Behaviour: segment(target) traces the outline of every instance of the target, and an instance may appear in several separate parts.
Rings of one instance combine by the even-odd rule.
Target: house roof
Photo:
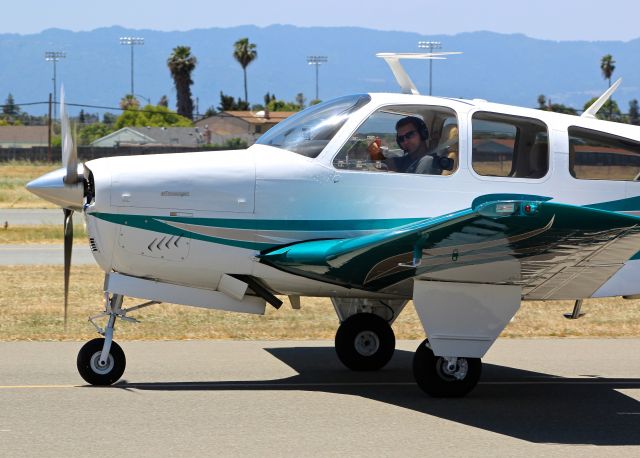
[[[199,128],[181,127],[125,127],[115,132],[114,132],[92,142],[91,146],[109,146],[125,143],[143,145],[195,146],[199,146],[205,142],[202,133]]]
[[[199,126],[205,121],[208,122],[212,119],[226,116],[230,116],[241,119],[248,123],[257,125],[266,124],[275,124],[298,112],[286,111],[269,112],[267,118],[264,111],[255,112],[249,111],[224,111],[217,114],[198,121]]]
[[[0,144],[48,144],[48,126],[0,126]]]

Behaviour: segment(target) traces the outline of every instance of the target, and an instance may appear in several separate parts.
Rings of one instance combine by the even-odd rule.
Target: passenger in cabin
[[[396,125],[396,139],[398,146],[403,150],[404,155],[400,157],[385,157],[383,150],[378,142],[374,141],[368,146],[367,150],[370,156],[373,161],[384,161],[390,171],[405,173],[434,174],[440,175],[442,172],[439,159],[429,153],[427,143],[429,136],[428,128],[423,120],[415,116],[408,116],[399,120]]]

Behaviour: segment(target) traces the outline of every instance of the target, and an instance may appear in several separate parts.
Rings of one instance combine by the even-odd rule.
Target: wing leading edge
[[[460,272],[473,272],[473,280],[480,283],[513,284],[522,286],[525,299],[547,299],[588,297],[638,251],[640,246],[640,217],[613,212],[550,202],[545,198],[533,196],[488,195],[477,199],[468,209],[355,238],[306,241],[263,251],[259,257],[261,262],[294,274],[347,287],[376,291],[415,277],[445,281],[461,281]],[[494,266],[511,265],[506,275],[496,278]]]

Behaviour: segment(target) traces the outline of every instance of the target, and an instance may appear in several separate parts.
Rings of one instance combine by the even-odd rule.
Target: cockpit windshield
[[[346,121],[349,115],[368,103],[372,99],[366,94],[345,96],[312,106],[281,122],[273,127],[258,139],[256,143],[281,148],[312,158],[317,157]]]

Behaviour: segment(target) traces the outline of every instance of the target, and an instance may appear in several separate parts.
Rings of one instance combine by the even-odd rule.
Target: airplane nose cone
[[[63,208],[78,210],[82,209],[84,194],[84,189],[82,181],[72,185],[67,185],[62,181],[66,174],[66,168],[60,168],[33,180],[26,185],[27,190],[42,198]],[[78,174],[81,178],[83,173],[83,168],[80,163],[78,166]]]

